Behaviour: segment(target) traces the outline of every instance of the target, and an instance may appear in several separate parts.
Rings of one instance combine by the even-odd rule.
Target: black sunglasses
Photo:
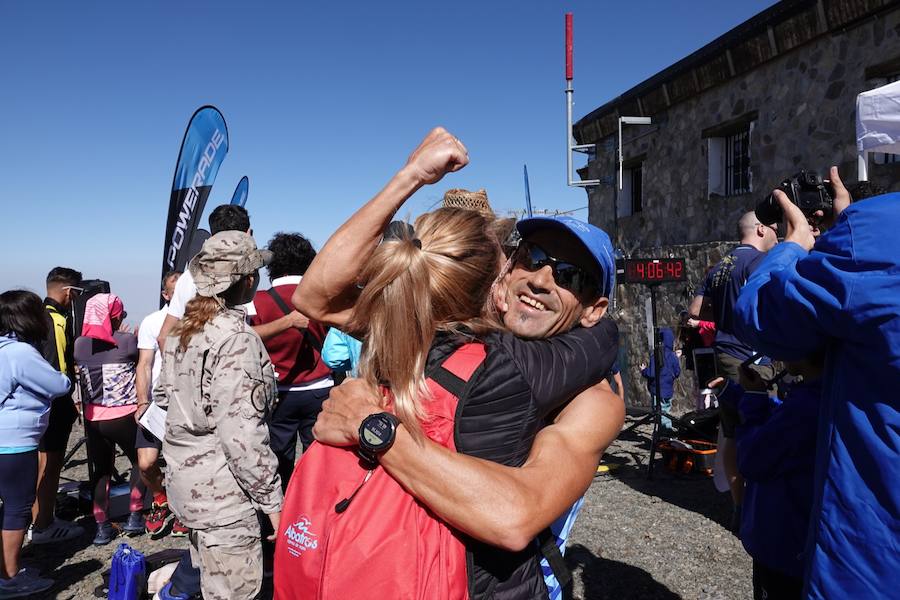
[[[532,242],[521,241],[513,257],[515,263],[530,271],[536,271],[546,266],[550,266],[555,283],[579,296],[583,295],[590,291],[596,292],[598,286],[594,277],[578,266],[556,258],[550,255],[540,247]]]

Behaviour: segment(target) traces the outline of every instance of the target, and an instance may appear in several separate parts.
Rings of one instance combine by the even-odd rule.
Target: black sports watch
[[[399,419],[391,413],[383,412],[370,415],[363,420],[359,428],[359,453],[362,458],[373,464],[378,464],[377,456],[390,448],[394,442],[397,427],[400,423]]]

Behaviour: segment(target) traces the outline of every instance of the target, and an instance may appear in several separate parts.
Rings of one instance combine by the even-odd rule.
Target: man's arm
[[[463,168],[468,162],[467,151],[460,141],[441,127],[430,132],[409,158],[406,164],[377,195],[360,209],[331,236],[310,266],[293,294],[292,301],[295,307],[304,314],[324,324],[341,327],[349,320],[358,292],[358,277],[364,262],[359,259],[371,254],[381,239],[384,230],[405,201],[424,185],[436,183],[446,174]]]
[[[187,303],[196,295],[196,287],[189,272],[186,271],[176,282],[172,297],[169,302],[166,316],[157,339],[158,346],[162,354],[166,340],[175,324],[183,318]]]
[[[410,493],[425,504],[450,525],[481,541],[513,551],[524,548],[582,495],[591,483],[603,451],[617,436],[624,421],[624,404],[611,390],[607,383],[603,382],[579,395],[563,409],[553,424],[543,429],[536,438],[528,458],[522,467],[514,468],[453,452],[429,440],[417,444],[403,426],[399,427],[394,445],[380,457],[380,464]],[[357,443],[357,428],[364,417],[379,410],[377,397],[360,380],[348,380],[332,390],[313,431],[319,441],[336,445],[351,445]]]
[[[155,350],[143,349],[139,349],[139,356],[136,371],[136,380],[137,410],[135,413],[135,420],[138,421],[149,405],[151,401],[151,385],[153,364],[155,359]]]
[[[165,347],[165,342],[172,329],[181,319],[177,318],[170,314],[166,314],[165,318],[158,337],[157,342],[161,353]]]
[[[712,300],[707,296],[698,294],[692,300],[688,308],[689,315],[694,318],[712,321]]]
[[[270,322],[251,325],[253,329],[262,340],[266,341],[292,328],[300,330],[307,328],[310,320],[297,310],[295,310],[290,313]]]

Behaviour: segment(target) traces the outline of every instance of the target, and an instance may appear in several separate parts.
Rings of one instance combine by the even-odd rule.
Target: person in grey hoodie
[[[53,584],[52,580],[39,577],[34,570],[19,568],[19,554],[30,519],[35,496],[38,466],[37,451],[40,439],[47,427],[51,400],[65,394],[70,390],[70,379],[52,367],[36,348],[48,335],[48,325],[41,298],[32,292],[15,290],[0,294],[0,489],[2,532],[2,549],[0,553],[0,598],[22,597],[49,589]]]

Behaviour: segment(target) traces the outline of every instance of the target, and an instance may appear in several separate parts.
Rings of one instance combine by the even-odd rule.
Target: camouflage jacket
[[[153,394],[158,405],[168,411],[163,451],[167,464],[167,493],[171,508],[189,528],[202,528],[229,524],[254,513],[256,508],[268,514],[281,511],[282,493],[276,458],[270,447],[267,421],[275,402],[275,373],[268,354],[260,338],[245,322],[242,310],[231,309],[219,314],[191,339],[186,350],[180,349],[177,337],[170,337],[166,343],[161,372]]]

